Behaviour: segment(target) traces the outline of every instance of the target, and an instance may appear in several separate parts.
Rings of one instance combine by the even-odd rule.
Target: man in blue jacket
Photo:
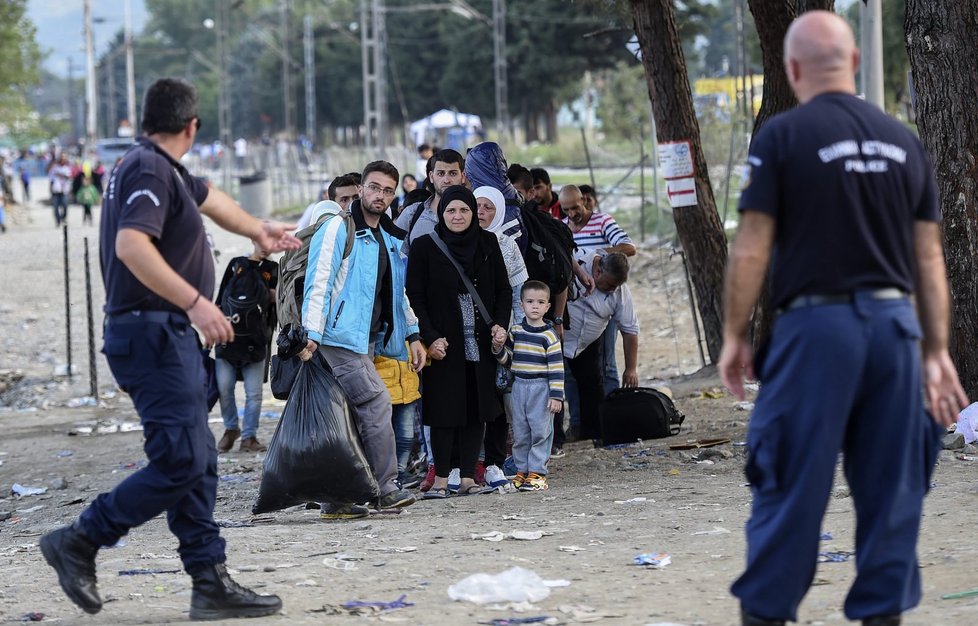
[[[357,230],[350,255],[343,257],[347,233],[345,220],[330,220],[312,237],[306,273],[301,319],[309,339],[304,359],[318,349],[328,363],[351,405],[368,461],[381,490],[377,509],[403,508],[415,502],[415,497],[397,484],[396,444],[392,424],[391,398],[373,363],[374,352],[403,361],[410,360],[412,369],[421,371],[427,354],[420,341],[418,324],[405,293],[405,263],[400,251],[405,233],[395,225],[385,213],[395,195],[399,174],[394,166],[384,161],[374,161],[363,170],[360,199],[351,205],[350,211]],[[328,519],[361,518],[368,513],[367,508],[353,504],[324,505],[323,517]],[[408,356],[406,342],[411,345]]]

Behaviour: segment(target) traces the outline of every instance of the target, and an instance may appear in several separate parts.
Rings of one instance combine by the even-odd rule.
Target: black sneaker
[[[95,560],[99,547],[94,543],[75,525],[57,529],[43,536],[39,543],[44,558],[57,572],[60,585],[69,599],[89,614],[96,614],[102,609],[102,603],[97,588]]]
[[[415,503],[416,499],[414,495],[402,489],[400,489],[384,495],[378,499],[376,508],[381,509],[403,508]]]
[[[349,503],[340,505],[328,503],[322,503],[320,509],[320,518],[326,520],[334,520],[357,519],[369,516],[369,509],[361,505]]]
[[[404,475],[399,477],[396,481],[401,489],[413,489],[419,487],[424,477],[425,476],[413,473],[405,473]]]

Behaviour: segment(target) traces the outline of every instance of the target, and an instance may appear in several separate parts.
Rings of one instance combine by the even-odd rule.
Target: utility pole
[[[135,136],[139,123],[136,112],[136,104],[135,90],[133,46],[131,18],[131,0],[125,0],[125,36],[126,58],[126,77],[127,89],[126,93],[127,113],[127,119]]]
[[[291,39],[290,26],[291,18],[291,0],[280,0],[282,64],[282,75],[284,118],[285,134],[291,140],[294,134],[294,107],[291,76],[291,61],[288,50]]]
[[[493,19],[494,63],[496,120],[497,132],[500,137],[509,136],[508,96],[507,77],[506,44],[506,0],[493,0]]]
[[[304,31],[303,35],[304,53],[305,87],[305,133],[308,141],[315,145],[317,137],[316,126],[316,103],[315,80],[314,53],[313,26],[313,17],[307,13],[304,18]]]
[[[107,73],[108,83],[107,87],[105,131],[104,137],[115,137],[118,126],[118,112],[116,98],[115,71],[114,72],[115,60],[115,53],[109,53],[104,59],[104,65],[103,70]]]
[[[86,150],[91,150],[94,146],[97,130],[97,111],[93,33],[91,0],[84,0],[83,8],[84,16],[84,34],[86,54]]]
[[[860,5],[860,11],[861,89],[866,100],[883,109],[884,105],[882,43],[882,27],[881,0],[868,0]]]
[[[228,3],[224,0],[215,0],[217,9],[215,23],[219,60],[219,67],[218,116],[220,140],[223,145],[222,174],[222,189],[230,195],[232,186],[231,169],[231,156],[230,152],[232,143],[230,97],[230,87],[228,71],[229,64],[227,40],[227,33],[229,17],[228,10]]]
[[[380,151],[385,147],[387,130],[386,79],[386,21],[384,0],[363,0],[361,7],[361,31],[364,98],[364,117],[366,148],[370,151]]]

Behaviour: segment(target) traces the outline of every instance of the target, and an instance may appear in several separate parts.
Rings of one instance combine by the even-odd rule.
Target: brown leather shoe
[[[263,452],[267,450],[267,446],[262,444],[254,437],[242,439],[239,450],[243,452]]]
[[[238,429],[226,429],[222,437],[218,443],[217,446],[218,451],[223,453],[231,450],[235,441],[239,438],[241,431]]]

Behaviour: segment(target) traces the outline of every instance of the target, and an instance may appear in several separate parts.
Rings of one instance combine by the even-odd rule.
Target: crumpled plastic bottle
[[[450,599],[458,601],[467,601],[479,604],[503,602],[537,602],[549,596],[550,589],[544,580],[533,571],[519,567],[514,567],[497,574],[477,573],[469,576],[447,588]]]

